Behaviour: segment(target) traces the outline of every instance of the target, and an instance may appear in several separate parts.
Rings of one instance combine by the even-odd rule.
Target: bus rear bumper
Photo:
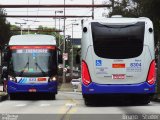
[[[83,95],[88,94],[88,95],[91,94],[89,95],[96,94],[100,94],[98,95],[103,94],[154,94],[155,92],[155,84],[151,85],[150,85],[146,82],[141,83],[137,84],[130,84],[120,85],[104,84],[98,84],[93,82],[91,83],[87,86],[86,87],[83,83],[82,86],[82,93]]]
[[[57,94],[57,86],[58,86],[57,82],[42,83],[40,84],[23,84],[17,83],[10,81],[8,81],[8,87],[7,87],[9,95],[11,93],[17,93],[15,92],[22,93],[30,92],[34,92],[41,93],[39,92],[44,93],[53,93]]]

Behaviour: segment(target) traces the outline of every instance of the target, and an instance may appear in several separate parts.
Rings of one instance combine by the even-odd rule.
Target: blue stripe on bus
[[[151,85],[150,85],[146,82],[141,83],[137,84],[126,84],[122,85],[121,83],[121,85],[109,84],[98,84],[93,82],[91,83],[87,86],[86,87],[83,83],[82,86],[82,94],[109,94],[114,93],[112,94],[117,93],[137,93],[141,94],[145,93],[143,94],[150,93],[155,93],[155,84]]]
[[[37,92],[42,92],[49,93],[47,92],[53,93],[57,93],[57,89],[58,83],[56,81],[47,83],[37,84],[39,83],[35,84],[37,83],[33,84],[26,84],[16,83],[12,81],[8,81],[7,85],[8,83],[8,93],[24,92],[28,92],[29,89],[33,88],[37,90]]]

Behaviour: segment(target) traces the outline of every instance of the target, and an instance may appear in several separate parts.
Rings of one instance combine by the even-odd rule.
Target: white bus
[[[136,18],[126,18],[118,16],[115,17],[107,18],[103,20],[96,20],[86,21],[83,23],[82,44],[81,54],[82,58],[82,93],[86,104],[88,104],[94,100],[94,96],[106,95],[124,95],[131,98],[135,102],[139,102],[144,104],[148,104],[151,98],[155,92],[155,64],[154,41],[154,35],[152,21],[149,19],[144,17]]]
[[[7,80],[4,85],[4,90],[7,91],[10,96],[11,99],[15,99],[21,92],[23,94],[28,93],[34,93],[42,95],[43,94],[48,95],[51,99],[55,99],[55,94],[57,94],[57,52],[56,41],[55,37],[54,37],[50,35],[16,35],[11,37],[9,43],[8,47],[7,58],[5,58],[7,61]]]

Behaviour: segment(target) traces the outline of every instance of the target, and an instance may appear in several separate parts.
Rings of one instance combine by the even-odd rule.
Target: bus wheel
[[[55,93],[48,93],[48,96],[47,96],[49,100],[55,100]]]
[[[138,99],[136,99],[137,102],[135,103],[142,105],[146,105],[150,103],[151,99],[151,97],[149,96],[144,96],[146,97],[141,97]]]
[[[150,97],[144,97],[144,99],[140,100],[140,104],[146,105],[150,103],[151,99]]]
[[[10,100],[15,100],[16,99],[16,95],[14,93],[10,93],[9,96]]]
[[[93,105],[93,101],[90,101],[92,100],[88,98],[84,98],[85,105],[89,106],[92,105]]]

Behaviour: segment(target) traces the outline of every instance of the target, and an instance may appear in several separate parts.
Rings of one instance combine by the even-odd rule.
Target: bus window
[[[94,49],[95,53],[100,57],[104,58],[117,59],[124,59],[131,58],[139,56],[142,52],[143,48],[144,35],[144,31],[145,23],[143,22],[139,22],[133,25],[123,26],[125,25],[108,25],[110,26],[103,25],[97,22],[94,22],[91,24],[92,28],[92,33]]]

